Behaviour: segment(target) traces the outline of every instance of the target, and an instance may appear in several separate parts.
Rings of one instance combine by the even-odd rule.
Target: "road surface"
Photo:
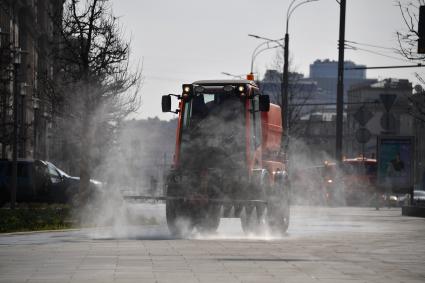
[[[260,282],[350,282],[425,282],[425,218],[401,217],[401,211],[397,208],[376,210],[372,208],[338,208],[296,207],[292,209],[292,220],[288,234],[281,238],[274,238],[266,234],[255,237],[247,237],[242,233],[238,219],[223,219],[217,233],[212,235],[200,235],[195,233],[187,239],[177,239],[170,236],[164,222],[164,207],[160,205],[145,205],[132,212],[158,217],[159,225],[147,225],[142,227],[128,226],[118,224],[111,228],[100,228],[69,231],[0,235],[0,282],[26,282],[30,283],[69,282]]]

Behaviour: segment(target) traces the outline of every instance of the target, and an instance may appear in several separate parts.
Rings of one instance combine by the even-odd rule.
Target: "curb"
[[[25,235],[42,233],[63,232],[79,231],[82,229],[80,228],[71,228],[69,229],[65,229],[47,230],[40,230],[30,231],[12,232],[0,233],[0,237],[2,236],[6,236]]]
[[[405,216],[422,217],[424,217],[425,219],[425,206],[402,206],[402,215]]]

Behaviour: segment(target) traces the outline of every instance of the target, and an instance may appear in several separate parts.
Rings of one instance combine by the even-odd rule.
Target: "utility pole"
[[[339,43],[338,50],[339,48],[338,65],[338,71],[337,94],[337,98],[336,115],[337,113],[336,122],[336,141],[335,160],[338,162],[342,161],[342,147],[343,127],[344,95],[344,58],[345,36],[345,24],[346,4],[346,0],[340,0],[340,16],[339,39]]]
[[[283,124],[282,123],[284,133],[284,137],[289,138],[289,106],[288,108],[289,103],[288,102],[289,98],[288,89],[289,79],[288,68],[289,64],[288,60],[289,56],[289,43],[288,22],[286,26],[286,31],[284,41],[284,63],[282,83],[281,89],[282,103],[282,110],[281,112]]]

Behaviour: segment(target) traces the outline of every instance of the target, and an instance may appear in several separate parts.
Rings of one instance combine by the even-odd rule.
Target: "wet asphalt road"
[[[0,282],[175,282],[387,282],[425,282],[425,218],[402,217],[400,208],[382,209],[377,211],[373,208],[340,208],[296,207],[292,209],[292,221],[287,234],[281,238],[274,238],[269,235],[248,237],[243,234],[238,219],[223,219],[217,233],[210,235],[201,235],[194,233],[187,239],[177,239],[170,236],[164,222],[164,207],[160,205],[141,205],[133,207],[133,212],[156,217],[159,225],[139,226],[129,226],[117,225],[113,227],[69,231],[0,235]]]

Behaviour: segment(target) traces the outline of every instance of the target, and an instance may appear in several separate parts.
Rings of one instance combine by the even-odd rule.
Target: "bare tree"
[[[425,0],[416,0],[405,3],[401,1],[396,1],[397,5],[399,8],[404,24],[404,30],[397,32],[398,41],[400,54],[411,61],[424,64],[425,62],[425,54],[420,54],[417,52],[418,34],[419,11],[419,7],[425,5]],[[408,97],[410,104],[409,113],[415,118],[424,122],[425,122],[425,95],[423,89],[425,85],[425,79],[422,74],[415,72],[415,75],[422,87],[417,87],[416,94]]]
[[[306,105],[313,97],[314,93],[314,89],[302,83],[303,75],[297,72],[292,66],[292,63],[290,59],[289,66],[289,74],[288,99],[290,106],[288,110],[289,114],[290,135],[294,137],[298,136],[303,130],[303,126],[299,123],[300,119],[306,112],[308,110],[313,111],[312,107]],[[283,52],[281,50],[277,52],[271,67],[271,69],[276,70],[279,76],[274,76],[273,81],[275,84],[280,86],[273,91],[279,96],[275,99],[280,105],[281,95],[280,90],[282,79],[282,73],[284,61],[283,60]]]
[[[401,55],[410,60],[420,62],[425,61],[425,54],[421,54],[417,53],[418,32],[419,12],[419,7],[425,4],[425,0],[418,0],[414,1],[410,1],[404,5],[401,0],[396,2],[398,7],[399,7],[404,24],[405,30],[397,32],[397,36],[399,45],[399,51]]]
[[[141,82],[141,68],[137,65],[134,72],[129,64],[130,48],[130,42],[124,40],[118,20],[114,17],[108,0],[67,0],[64,5],[62,25],[59,30],[60,38],[55,55],[57,64],[55,80],[45,80],[46,95],[51,103],[50,110],[61,124],[61,134],[65,134],[67,143],[74,143],[79,152],[80,194],[83,199],[88,190],[93,170],[101,161],[102,148],[113,140],[113,135],[117,127],[126,116],[138,109],[140,103],[139,89]]]

